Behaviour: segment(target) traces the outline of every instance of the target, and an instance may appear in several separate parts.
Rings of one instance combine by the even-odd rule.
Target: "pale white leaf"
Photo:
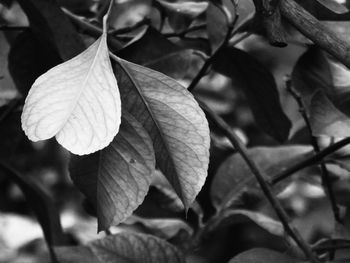
[[[33,85],[26,99],[22,115],[22,128],[30,140],[35,141],[48,139],[55,136],[58,142],[72,153],[80,155],[89,154],[106,147],[113,139],[118,132],[121,119],[121,102],[117,82],[114,76],[109,57],[106,35],[105,33],[83,53],[53,68],[38,78]]]

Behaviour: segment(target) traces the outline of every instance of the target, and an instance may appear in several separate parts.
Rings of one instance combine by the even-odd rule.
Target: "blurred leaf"
[[[66,244],[65,238],[60,222],[60,218],[58,212],[55,208],[55,204],[48,194],[41,189],[36,183],[27,177],[25,177],[5,164],[0,161],[0,172],[11,180],[16,184],[17,184],[23,193],[29,206],[32,208],[41,226],[53,260],[55,262],[57,262],[52,246],[58,246]]]
[[[230,209],[223,212],[222,215],[216,224],[211,227],[212,231],[216,231],[220,228],[223,228],[227,226],[231,226],[235,224],[239,224],[244,222],[251,221],[258,225],[262,228],[266,230],[270,233],[277,236],[284,236],[285,232],[283,226],[280,222],[261,213],[253,211],[236,209],[232,210]]]
[[[244,196],[243,193],[262,193],[251,171],[245,162],[239,154],[233,154],[224,161],[217,171],[212,183],[211,192],[213,203],[216,207],[225,206],[235,204],[239,204]],[[299,162],[312,154],[312,148],[308,146],[297,146],[269,147],[256,147],[248,150],[249,155],[265,173],[266,175],[271,176],[275,175],[281,172],[285,169]],[[312,168],[302,170],[297,174],[306,176],[311,177]],[[286,180],[275,189],[278,192],[282,190],[288,182],[288,180]]]
[[[171,218],[165,218],[161,219],[157,218],[144,218],[135,216],[131,216],[126,220],[124,224],[132,225],[135,224],[141,224],[147,229],[149,233],[168,240],[173,238],[179,234],[179,232],[183,231],[187,233],[186,237],[190,237],[193,233],[193,229],[184,221],[179,219]]]
[[[229,263],[283,263],[295,263],[302,262],[298,260],[290,257],[279,252],[274,251],[272,250],[261,248],[255,248],[250,250],[249,250],[242,253],[230,260]]]
[[[120,131],[108,147],[97,153],[83,157],[74,156],[71,160],[70,167],[71,176],[75,184],[88,198],[97,211],[99,230],[104,230],[112,225],[116,225],[127,218],[143,201],[147,193],[155,167],[155,159],[151,139],[140,123],[133,118],[129,113],[123,112],[122,122]]]
[[[157,164],[183,202],[187,209],[193,201],[203,185],[206,178],[209,159],[209,145],[210,141],[208,124],[203,112],[198,105],[191,94],[183,87],[174,80],[160,73],[120,59],[115,65],[117,78],[120,84],[120,90],[122,98],[122,103],[125,109],[129,111],[145,128],[149,133],[153,141],[153,145],[155,150]]]
[[[212,53],[216,51],[218,48],[223,42],[225,38],[227,33],[228,27],[225,15],[223,13],[218,6],[211,2],[210,2],[206,12],[207,28],[209,41],[210,41]]]
[[[292,77],[292,82],[293,86],[301,95],[308,108],[311,97],[316,90],[321,89],[326,93],[330,93],[332,89],[333,83],[333,79],[329,64],[324,54],[320,49],[316,48],[308,48],[310,49],[300,57],[293,70]]]
[[[26,98],[21,119],[22,127],[27,137],[34,142],[48,139],[55,137],[57,142],[72,153],[79,155],[89,154],[102,149],[109,145],[119,130],[121,119],[121,104],[117,81],[114,75],[109,56],[109,51],[107,45],[107,34],[105,30],[103,34],[86,50],[73,58],[51,69],[42,75],[35,81]]]
[[[270,72],[253,57],[241,50],[234,48],[225,48],[217,54],[213,62],[213,67],[216,71],[229,77],[233,80],[234,85],[238,84],[245,94],[251,107],[257,123],[265,132],[277,140],[281,142],[285,141],[288,138],[291,125],[290,121],[283,111],[280,104],[279,96],[274,78]]]
[[[125,48],[121,50],[118,54],[119,57],[137,64],[142,65],[163,73],[176,79],[180,79],[186,76],[192,68],[194,61],[198,55],[195,54],[193,49],[184,49],[174,44],[161,34],[160,32],[150,26],[142,37]]]
[[[335,13],[339,14],[343,14],[349,12],[348,8],[345,6],[341,4],[334,0],[317,0],[317,2],[318,2],[324,6],[328,9]]]
[[[21,127],[20,121],[21,111],[17,108],[18,100],[13,100],[8,104],[4,106],[0,107],[0,139],[1,137],[0,144],[0,160],[7,160],[11,158],[23,136],[23,133]]]
[[[344,114],[335,107],[332,102],[328,99],[326,95],[320,91],[316,91],[311,100],[310,107],[310,123],[312,128],[312,132],[314,136],[329,136],[337,138],[341,137],[348,137],[350,133],[350,121],[349,117]]]
[[[88,262],[101,263],[115,263],[120,262],[131,263],[135,262],[154,263],[162,263],[166,262],[171,263],[176,263],[185,262],[181,253],[173,246],[163,240],[150,235],[131,233],[123,233],[111,236],[89,243],[85,246],[77,247],[57,247],[55,250],[61,263],[84,263]]]
[[[24,32],[20,33],[12,43],[8,59],[9,66],[9,70],[15,83],[17,88],[21,93],[25,97],[34,82],[40,75],[61,62],[61,60],[57,52],[53,52],[48,47],[38,40],[35,34],[30,30],[25,30]]]
[[[155,0],[164,8],[168,18],[170,26],[174,29],[175,32],[180,32],[188,28],[192,21],[206,10],[208,6],[208,3],[204,1],[200,2],[186,0],[186,1],[169,2],[162,0]]]
[[[52,52],[57,52],[64,61],[72,58],[82,52],[85,48],[84,44],[71,23],[63,12],[54,0],[49,1],[45,0],[19,0],[18,2],[28,17],[30,24],[30,26],[37,39],[42,42],[42,45]]]

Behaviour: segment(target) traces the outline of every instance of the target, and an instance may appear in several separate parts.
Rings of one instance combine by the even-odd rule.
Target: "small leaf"
[[[329,136],[337,138],[342,137],[348,137],[350,133],[350,118],[336,108],[333,104],[322,91],[317,91],[313,96],[310,103],[310,123],[312,128],[312,132],[314,136]]]
[[[133,233],[122,233],[117,235],[111,236],[92,242],[85,246],[75,247],[57,247],[55,250],[61,263],[84,263],[88,262],[103,263],[117,263],[121,262],[126,263],[133,263],[137,262],[150,263],[162,263],[166,262],[171,263],[185,263],[183,256],[175,247],[163,240],[153,236],[149,235]]]
[[[184,30],[192,23],[192,21],[206,10],[208,6],[208,3],[203,1],[204,2],[187,1],[175,2],[171,3],[163,0],[156,0],[165,10],[167,14],[169,21],[170,26],[177,32]]]
[[[230,260],[229,263],[297,263],[302,262],[298,260],[290,257],[279,252],[267,249],[261,248],[255,248],[250,250],[249,250],[242,253]]]
[[[317,0],[317,2],[318,2],[333,12],[337,14],[343,14],[349,12],[348,8],[345,6],[341,4],[334,0]]]
[[[110,62],[105,32],[101,37],[82,53],[68,61],[53,68],[37,79],[30,90],[25,102],[22,117],[22,128],[30,140],[35,141],[48,139],[54,136],[61,145],[73,153],[80,155],[92,153],[105,147],[112,141],[119,129],[121,114],[121,108],[120,97],[116,80],[113,73]]]
[[[92,155],[81,157],[72,157],[70,165],[71,177],[79,189],[87,196],[89,200],[97,210],[99,230],[103,230],[113,225],[117,225],[131,215],[131,214],[143,201],[147,193],[155,168],[155,158],[151,139],[140,123],[131,116],[127,112],[123,112],[123,116],[120,131],[109,146],[101,151]]]
[[[218,72],[231,78],[235,84],[240,85],[248,100],[253,112],[256,122],[265,132],[281,142],[285,141],[288,138],[291,125],[290,121],[281,108],[278,91],[274,78],[270,72],[254,58],[247,53],[236,48],[225,48],[216,55],[213,64],[213,68]]]
[[[157,164],[160,169],[168,179],[170,183],[182,200],[187,209],[193,201],[203,185],[206,178],[209,159],[209,146],[210,140],[208,124],[203,112],[191,94],[183,87],[174,80],[160,73],[138,65],[130,63],[118,58],[114,58],[119,61],[116,64],[116,73],[121,89],[120,89],[123,106],[127,110],[142,124],[151,136],[156,155]]]

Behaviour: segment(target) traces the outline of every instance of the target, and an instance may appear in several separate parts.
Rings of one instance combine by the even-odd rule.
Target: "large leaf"
[[[227,205],[228,206],[234,204],[238,205],[243,193],[254,193],[260,190],[255,179],[249,168],[243,159],[239,154],[233,154],[225,160],[219,168],[212,182],[211,194],[213,202],[215,206]],[[299,162],[312,154],[312,148],[308,146],[304,146],[296,145],[297,146],[274,147],[256,147],[248,150],[249,155],[265,173],[268,176],[276,175],[294,164]],[[314,173],[312,168],[301,170],[299,175],[307,175],[309,178],[313,172]],[[276,191],[281,191],[288,182],[284,184],[280,185]],[[223,200],[226,204],[222,204]]]
[[[105,147],[112,141],[119,129],[121,114],[121,105],[117,82],[114,76],[109,57],[106,32],[100,38],[81,54],[53,68],[38,78],[34,83],[27,96],[23,110],[22,119],[22,128],[30,140],[35,141],[48,139],[54,136],[61,145],[73,153],[80,155],[92,153]]]
[[[206,178],[209,159],[209,145],[210,141],[208,124],[203,112],[198,105],[191,94],[183,87],[174,80],[160,73],[138,65],[116,58],[116,73],[121,89],[120,89],[123,106],[140,122],[141,122],[152,138],[156,156],[157,164],[186,206],[187,209],[193,201],[203,185]]]
[[[193,66],[194,59],[198,58],[192,49],[185,49],[176,45],[170,41],[154,28],[149,27],[142,37],[125,48],[118,52],[118,56],[124,59],[140,65],[142,65],[163,73],[177,79],[185,77],[189,72]]]
[[[271,73],[267,70],[259,62],[244,51],[234,48],[225,48],[218,53],[213,62],[213,68],[218,72],[232,78],[234,85],[237,84],[241,87],[249,102],[258,125],[267,133],[279,141],[285,141],[289,135],[289,131],[291,127],[291,123],[283,111],[280,104],[279,97],[275,81]]]
[[[100,230],[106,229],[112,225],[116,225],[127,218],[143,201],[147,193],[155,167],[155,158],[151,140],[141,124],[126,112],[123,112],[123,116],[120,131],[109,146],[100,152],[84,157],[72,157],[70,165],[71,177],[75,183],[88,198],[97,210],[98,221]]]
[[[134,263],[138,262],[149,263],[162,263],[166,262],[171,263],[179,263],[184,262],[183,256],[176,248],[165,241],[154,236],[134,233],[123,233],[116,235],[107,237],[93,242],[83,247],[64,247],[56,248],[55,250],[61,263],[84,263],[88,262],[101,263]]]
[[[261,248],[256,248],[244,252],[235,257],[228,262],[231,263],[297,263],[302,261],[290,257],[281,253],[272,250]]]
[[[27,29],[16,37],[12,44],[8,58],[9,70],[18,90],[20,91],[23,96],[27,96],[28,91],[36,79],[37,78],[48,70],[61,62],[60,55],[56,52],[52,52],[48,46],[43,44],[31,30]]]
[[[57,246],[64,245],[66,242],[60,222],[58,211],[56,209],[53,201],[44,190],[39,187],[35,182],[28,178],[22,175],[18,172],[4,164],[5,163],[0,163],[0,174],[6,176],[16,184],[20,188],[24,195],[28,204],[33,210],[41,226],[53,260],[55,262],[57,262],[53,251],[52,246]]]
[[[18,0],[19,3],[29,19],[31,29],[32,29],[38,40],[52,52],[57,52],[64,61],[72,58],[80,53],[84,47],[83,43],[73,26],[57,4],[56,0]]]

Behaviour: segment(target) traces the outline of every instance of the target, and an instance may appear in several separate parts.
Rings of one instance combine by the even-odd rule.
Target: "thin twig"
[[[221,8],[222,12],[225,14],[227,22],[227,31],[225,37],[223,41],[220,45],[214,52],[205,62],[202,67],[192,81],[188,87],[188,91],[192,92],[199,82],[202,79],[214,60],[216,56],[222,49],[226,47],[232,35],[232,31],[234,27],[238,20],[238,15],[236,14],[234,19],[232,19],[232,17],[227,8],[221,5],[218,7]]]
[[[270,184],[274,185],[295,173],[296,172],[310,166],[317,164],[323,160],[323,159],[329,155],[330,155],[343,147],[349,144],[350,144],[350,137],[347,137],[337,142],[322,150],[318,153],[313,156],[308,158],[303,161],[298,163],[291,167],[285,170],[279,174],[274,176],[270,181]]]
[[[223,119],[216,114],[203,102],[199,101],[199,104],[206,114],[206,115],[227,137],[245,161],[256,178],[264,194],[272,206],[283,226],[285,230],[296,243],[304,253],[311,262],[318,263],[320,262],[315,254],[314,255],[310,247],[303,239],[297,230],[290,224],[290,220],[287,214],[280,203],[274,195],[270,186],[265,179],[266,177],[265,175],[253,160],[249,156],[246,148],[239,138]]]
[[[316,154],[320,152],[320,149],[316,137],[312,133],[312,128],[305,108],[304,103],[301,97],[292,87],[291,81],[290,77],[287,77],[286,84],[286,90],[290,93],[297,103],[299,108],[299,111],[305,123],[310,137],[310,141]],[[341,222],[339,208],[337,205],[334,193],[332,188],[330,176],[325,164],[322,160],[320,163],[322,183],[325,190],[329,198],[334,216],[336,221]]]

